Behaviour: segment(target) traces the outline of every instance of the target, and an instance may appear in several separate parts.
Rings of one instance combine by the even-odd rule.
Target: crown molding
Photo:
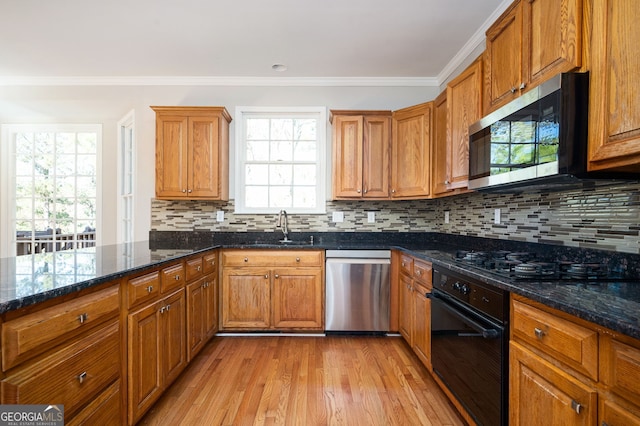
[[[483,24],[465,44],[437,76],[438,85],[440,86],[448,80],[461,64],[462,65],[477,48],[480,44],[485,42],[485,35],[486,31],[502,14],[513,2],[512,0],[503,0],[496,10],[491,14]]]
[[[28,77],[10,76],[0,77],[0,86],[343,86],[378,87],[382,86],[397,87],[434,87],[439,85],[437,78],[433,77],[229,77],[201,76],[127,76],[123,77],[95,76],[58,77],[52,76]]]

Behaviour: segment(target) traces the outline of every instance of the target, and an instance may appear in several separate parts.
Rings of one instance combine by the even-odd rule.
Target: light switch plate
[[[368,223],[375,223],[375,212],[371,211],[367,213],[367,217]]]
[[[223,222],[224,220],[224,211],[217,211],[216,214],[216,218],[217,222]]]
[[[444,223],[447,224],[450,222],[450,213],[449,211],[445,211],[444,214]]]
[[[333,212],[332,215],[332,221],[335,223],[339,223],[344,221],[344,212]]]
[[[494,223],[496,224],[500,224],[501,220],[501,212],[499,208],[496,208],[494,211]]]

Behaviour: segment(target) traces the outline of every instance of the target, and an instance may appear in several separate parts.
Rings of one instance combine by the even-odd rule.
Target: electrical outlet
[[[332,215],[332,221],[335,223],[339,223],[344,221],[344,212],[333,212]]]
[[[369,223],[375,223],[375,212],[371,211],[367,213],[368,224]]]
[[[496,224],[500,224],[501,220],[501,212],[500,208],[496,208],[494,211],[494,223]]]
[[[216,218],[217,222],[224,222],[224,211],[217,211],[216,214]]]
[[[450,222],[450,213],[449,211],[445,211],[444,214],[444,223],[447,224]]]

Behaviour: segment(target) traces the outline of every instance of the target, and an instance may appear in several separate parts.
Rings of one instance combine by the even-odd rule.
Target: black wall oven
[[[434,264],[431,319],[432,333],[432,366],[435,373],[479,425],[507,425],[508,377],[508,293],[470,278],[441,267]]]

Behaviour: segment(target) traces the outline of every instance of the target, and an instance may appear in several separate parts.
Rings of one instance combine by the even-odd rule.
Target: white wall
[[[432,100],[439,92],[439,87],[314,87],[248,86],[129,86],[0,87],[0,124],[29,123],[98,123],[103,125],[103,177],[102,244],[112,244],[116,242],[117,202],[116,172],[117,168],[117,122],[131,110],[135,110],[137,172],[135,194],[135,240],[147,240],[150,227],[150,201],[154,196],[155,162],[155,116],[149,105],[200,105],[225,106],[233,116],[236,106],[324,106],[328,109],[397,109]],[[234,153],[235,122],[232,122],[230,133],[230,153]],[[231,163],[231,177],[234,169]]]

